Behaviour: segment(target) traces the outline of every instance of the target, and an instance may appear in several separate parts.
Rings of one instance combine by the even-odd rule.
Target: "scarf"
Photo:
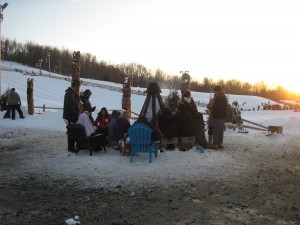
[[[191,103],[191,97],[184,97],[184,101],[189,102],[187,103]]]

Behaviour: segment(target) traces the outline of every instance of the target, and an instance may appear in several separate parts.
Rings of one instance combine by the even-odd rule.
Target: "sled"
[[[250,132],[249,131],[245,129],[240,129],[242,130],[238,130],[238,133],[242,133],[246,134]]]
[[[198,145],[196,146],[196,150],[200,152],[201,153],[205,153],[205,150],[202,146]]]

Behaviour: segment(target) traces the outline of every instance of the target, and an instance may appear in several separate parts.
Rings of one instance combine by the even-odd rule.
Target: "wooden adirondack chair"
[[[152,153],[154,152],[156,158],[157,156],[159,141],[152,142],[151,139],[152,129],[146,125],[142,123],[136,123],[128,129],[128,135],[130,139],[131,153],[131,157],[130,162],[132,162],[133,158],[136,153],[148,153],[149,155],[149,163],[153,162],[152,161]]]

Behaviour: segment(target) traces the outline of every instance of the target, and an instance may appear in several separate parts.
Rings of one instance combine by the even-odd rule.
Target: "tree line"
[[[80,63],[81,67],[80,73],[82,78],[87,78],[118,83],[124,83],[125,77],[129,77],[133,86],[146,88],[150,82],[155,82],[159,83],[161,88],[167,88],[180,89],[181,85],[181,75],[171,74],[166,73],[160,69],[152,70],[140,64],[136,63],[109,64],[103,60],[97,60],[96,56],[89,53],[81,53]],[[39,62],[42,70],[49,70],[49,58],[50,60],[50,72],[67,76],[71,76],[72,72],[72,58],[73,52],[68,49],[60,49],[56,47],[44,46],[31,42],[24,43],[19,43],[15,40],[11,40],[7,38],[2,38],[2,60],[18,62],[31,67],[39,67]],[[225,81],[221,79],[216,81],[207,77],[203,77],[202,81],[198,81],[192,80],[190,83],[192,91],[203,92],[210,93],[215,85],[221,85],[226,94],[249,95],[261,96],[276,101],[287,99],[300,101],[300,96],[286,90],[281,86],[271,89],[263,82],[253,84],[235,79]]]

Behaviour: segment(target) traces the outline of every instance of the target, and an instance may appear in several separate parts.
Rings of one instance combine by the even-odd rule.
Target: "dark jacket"
[[[65,91],[64,101],[63,114],[63,119],[68,120],[66,121],[76,123],[78,119],[78,118],[82,111],[82,107],[80,101],[80,99],[76,92],[70,87]]]
[[[196,143],[200,145],[205,148],[207,147],[207,141],[205,135],[205,126],[204,122],[203,115],[201,112],[197,112],[194,116],[193,118],[195,123],[195,139]]]
[[[152,141],[160,141],[163,136],[161,131],[160,131],[158,127],[153,127],[153,126],[145,116],[141,115],[140,115],[136,121],[135,123],[142,123],[146,125],[152,129],[151,140]]]
[[[83,111],[87,111],[91,113],[92,112],[96,109],[93,109],[90,101],[89,98],[85,97],[87,96],[81,95],[80,98],[82,104],[83,110]]]
[[[16,105],[21,105],[21,102],[20,97],[18,93],[12,90],[7,94],[7,105],[11,105],[9,106]]]
[[[180,104],[178,108],[179,111],[177,112],[176,116],[176,120],[178,136],[180,137],[184,137],[195,136],[195,129],[193,117],[187,112],[184,105],[182,104]]]
[[[191,102],[187,102],[187,101],[183,99],[182,102],[185,106],[186,110],[190,115],[194,116],[198,111],[197,107],[193,99],[194,98],[191,98]]]
[[[131,126],[129,121],[124,118],[119,118],[115,120],[117,121],[116,122],[114,126],[113,127],[113,139],[116,140],[120,140],[124,138],[124,134],[128,132],[128,128]]]
[[[165,138],[176,137],[177,137],[177,129],[175,117],[172,115],[170,111],[168,113],[167,109],[165,112],[164,110],[160,116],[159,114],[158,121],[158,127],[162,133]]]
[[[214,100],[214,101],[211,112],[212,119],[226,119],[228,115],[228,103],[227,98],[223,92],[219,92],[215,95]]]

